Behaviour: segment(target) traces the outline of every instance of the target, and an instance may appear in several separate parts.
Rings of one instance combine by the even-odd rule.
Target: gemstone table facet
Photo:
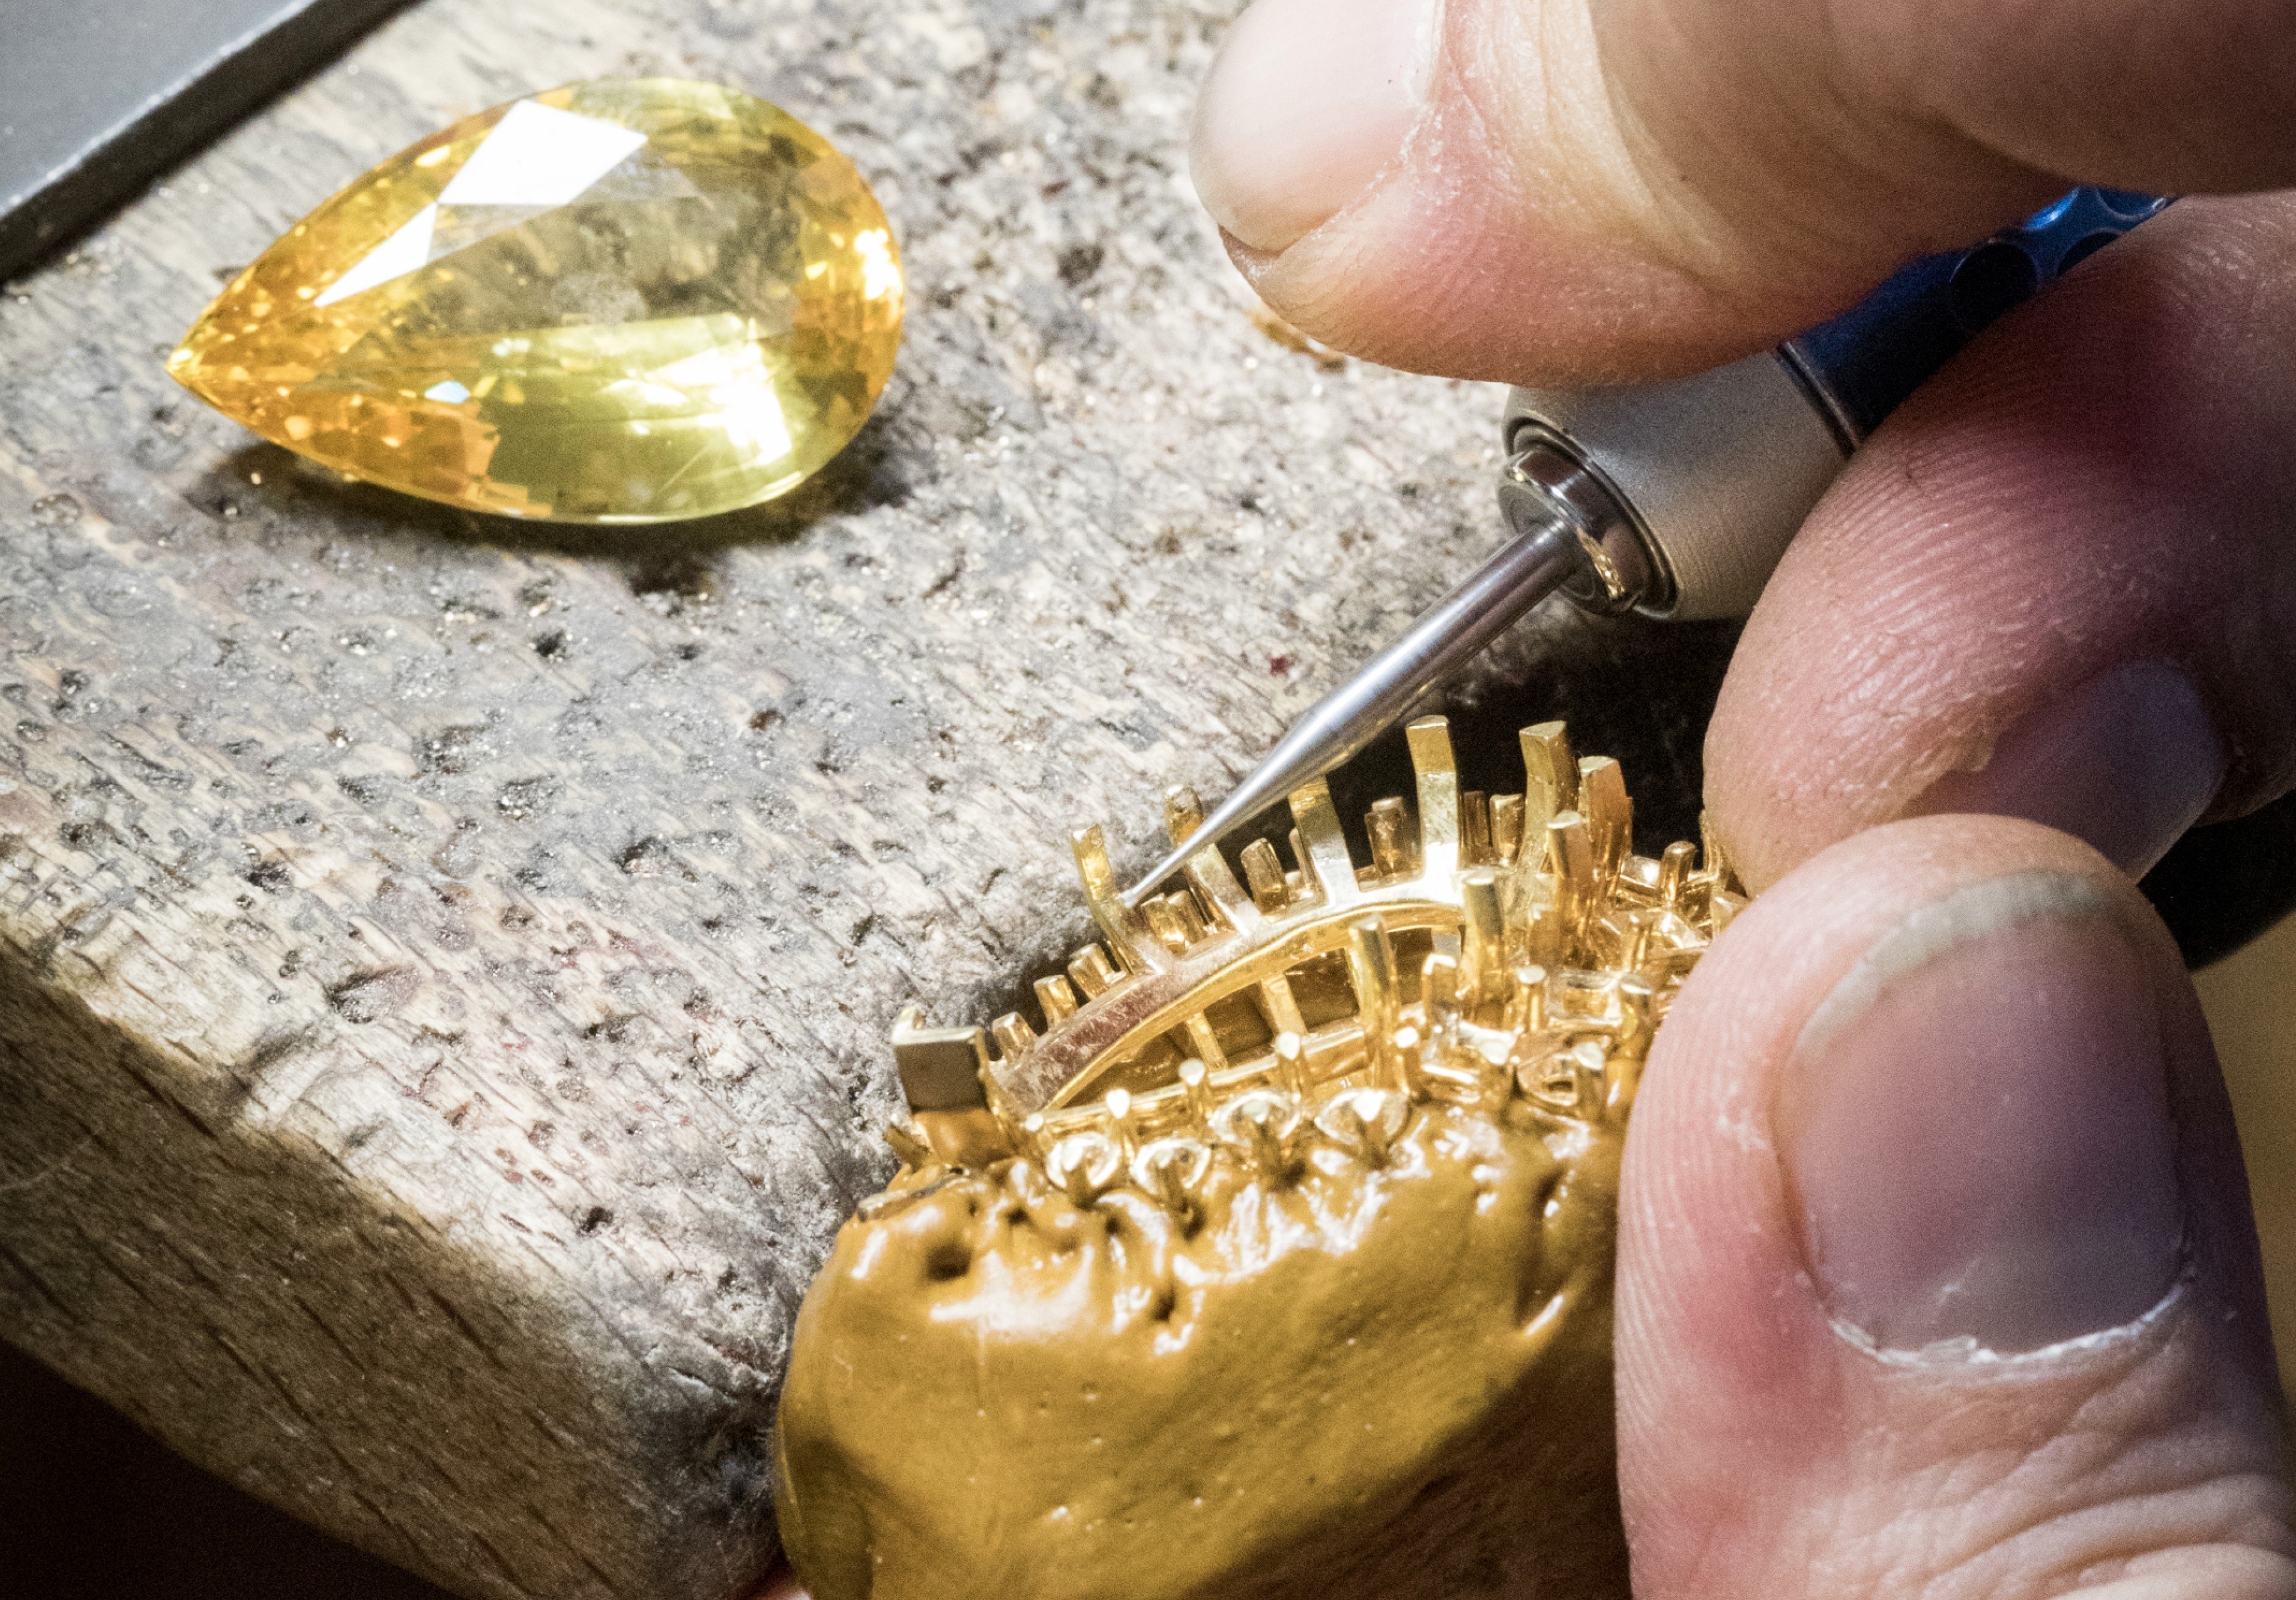
[[[594,81],[553,90],[463,119],[374,168],[298,224],[225,289],[169,359],[168,372],[194,393],[266,439],[355,478],[477,511],[579,522],[649,522],[720,513],[787,493],[825,463],[861,428],[890,376],[899,339],[904,282],[887,217],[854,165],[802,122],[742,92],[680,79]]]

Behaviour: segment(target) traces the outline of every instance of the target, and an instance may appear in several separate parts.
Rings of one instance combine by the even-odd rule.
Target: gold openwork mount
[[[1694,960],[1746,900],[1710,831],[1701,849],[1677,841],[1654,858],[1633,853],[1631,803],[1616,760],[1573,758],[1560,722],[1521,731],[1526,784],[1521,794],[1461,793],[1446,720],[1430,717],[1407,729],[1416,795],[1380,800],[1365,817],[1373,861],[1355,866],[1324,782],[1292,794],[1291,867],[1267,839],[1252,840],[1232,866],[1213,841],[1187,860],[1184,888],[1127,907],[1097,826],[1071,835],[1084,893],[1103,937],[1034,985],[1044,1027],[1009,1013],[982,1030],[922,1028],[913,1007],[895,1025],[892,1043],[913,1119],[887,1131],[906,1168],[865,1217],[940,1177],[1026,1159],[1080,1205],[1122,1186],[1185,1215],[1215,1161],[1238,1161],[1275,1178],[1316,1150],[1378,1166],[1419,1103],[1443,1102],[1580,1128],[1623,1120],[1650,1038]],[[1177,844],[1194,833],[1202,815],[1193,792],[1168,796],[1165,820]]]

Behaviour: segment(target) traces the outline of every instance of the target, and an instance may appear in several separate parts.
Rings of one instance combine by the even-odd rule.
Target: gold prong
[[[1176,785],[1167,791],[1164,799],[1164,819],[1168,834],[1174,845],[1184,843],[1201,828],[1203,819],[1203,810],[1195,791],[1188,785]]]
[[[1259,987],[1264,1015],[1273,1033],[1281,1034],[1287,1031],[1305,1036],[1307,1029],[1288,978],[1279,976],[1263,981]]]
[[[1145,924],[1161,947],[1176,954],[1185,951],[1190,941],[1188,930],[1173,901],[1177,897],[1153,897],[1144,901],[1139,909]]]
[[[1696,852],[1696,848],[1685,841],[1678,841],[1668,846],[1660,857],[1657,890],[1661,907],[1668,911],[1679,913],[1685,887]]]
[[[1067,978],[1055,974],[1037,979],[1033,987],[1048,1030],[1071,1017],[1079,1007],[1077,993]]]
[[[1579,761],[1578,808],[1588,823],[1597,878],[1607,882],[1632,849],[1632,807],[1620,764],[1611,757],[1589,757]]]
[[[1393,1034],[1398,1019],[1399,999],[1391,941],[1382,919],[1365,915],[1350,925],[1347,956],[1367,1055],[1378,1076],[1393,1082],[1400,1078],[1400,1066],[1393,1049]]]
[[[1192,1049],[1211,1071],[1225,1071],[1228,1063],[1226,1055],[1208,1019],[1201,1012],[1187,1018],[1185,1027]]]
[[[1237,931],[1255,927],[1262,918],[1256,902],[1238,882],[1218,847],[1209,844],[1186,861],[1185,872],[1194,899],[1208,919],[1207,931]]]
[[[1440,1033],[1456,1021],[1465,986],[1458,959],[1440,949],[1431,952],[1422,962],[1421,1001],[1431,1027]]]
[[[1497,862],[1493,848],[1489,798],[1481,791],[1469,791],[1460,795],[1460,862],[1463,866],[1474,867],[1492,866]]]
[[[1494,854],[1502,865],[1512,865],[1519,859],[1523,847],[1528,813],[1525,796],[1520,792],[1495,795],[1491,801],[1491,821]]]
[[[1558,720],[1528,726],[1521,731],[1520,742],[1526,769],[1524,840],[1534,840],[1543,834],[1547,824],[1556,816],[1578,808],[1578,769],[1573,759],[1564,725]]]
[[[1042,1161],[1046,1154],[1046,1120],[1041,1113],[1031,1112],[1019,1125],[1016,1149],[1020,1154]]]
[[[1618,1034],[1619,1050],[1639,1057],[1648,1050],[1655,1026],[1656,989],[1647,978],[1632,972],[1620,981],[1618,990],[1621,1007],[1621,1023]]]
[[[1503,1111],[1513,1093],[1515,1080],[1508,1054],[1496,1056],[1479,1052],[1475,1055],[1476,1098],[1485,1112],[1496,1113]]]
[[[1080,884],[1088,904],[1116,897],[1118,887],[1115,872],[1108,856],[1103,832],[1097,824],[1070,831],[1072,854],[1078,868]]]
[[[1523,837],[1525,813],[1524,795],[1509,793],[1493,796],[1489,803],[1492,857],[1499,866],[1512,865],[1517,858]]]
[[[911,1122],[897,1121],[887,1126],[883,1131],[884,1139],[906,1166],[916,1171],[936,1163],[938,1159],[922,1130]]]
[[[1461,880],[1463,915],[1459,966],[1459,1004],[1472,1012],[1494,1001],[1502,985],[1505,933],[1497,875],[1492,870],[1481,869],[1467,873]]]
[[[1575,811],[1565,811],[1552,818],[1546,827],[1548,869],[1557,882],[1557,906],[1564,938],[1574,939],[1592,908],[1597,887],[1593,841],[1587,820]]]
[[[1272,1048],[1275,1063],[1275,1075],[1278,1085],[1304,1103],[1309,1089],[1308,1069],[1301,1036],[1299,1032],[1288,1030],[1276,1033]]]
[[[1295,824],[1293,851],[1304,880],[1313,883],[1326,911],[1342,908],[1363,898],[1347,844],[1325,782],[1320,778],[1293,792],[1288,800]]]
[[[1701,845],[1701,876],[1717,887],[1742,896],[1744,892],[1742,884],[1709,813],[1702,811],[1700,818]]]
[[[1141,913],[1126,905],[1100,827],[1095,825],[1071,831],[1071,846],[1084,894],[1092,915],[1115,959],[1129,972],[1160,970],[1168,965],[1163,948]]]
[[[1037,1044],[1038,1036],[1021,1014],[1014,1011],[997,1017],[990,1025],[990,1031],[1003,1062],[1012,1063],[1025,1056]]]
[[[1186,1221],[1193,1218],[1198,1209],[1192,1191],[1201,1183],[1210,1167],[1210,1151],[1203,1143],[1193,1138],[1165,1137],[1142,1147],[1131,1164],[1135,1181],[1176,1216]]]
[[[1531,964],[1546,967],[1562,964],[1570,942],[1563,909],[1551,898],[1531,904],[1523,916],[1518,948],[1511,952]]]
[[[1628,934],[1618,965],[1630,972],[1641,967],[1646,957],[1652,930],[1652,920],[1647,915],[1628,914]]]
[[[1091,1131],[1071,1135],[1057,1142],[1045,1157],[1047,1176],[1065,1192],[1071,1203],[1081,1209],[1088,1207],[1122,1175],[1122,1158],[1111,1140]]]
[[[1191,946],[1209,937],[1211,931],[1210,923],[1204,915],[1201,903],[1191,890],[1184,889],[1174,892],[1164,898],[1177,917],[1186,936],[1186,943]]]
[[[1502,1024],[1505,1029],[1520,1033],[1543,1032],[1546,1024],[1546,972],[1538,965],[1518,965],[1511,974],[1513,987],[1506,1002]]]
[[[1086,945],[1071,955],[1067,964],[1068,974],[1075,986],[1086,998],[1096,997],[1118,982],[1122,976],[1100,944]]]
[[[1177,1159],[1164,1156],[1160,1151],[1156,1153],[1157,1159],[1136,1161],[1135,1177],[1168,1210],[1183,1218],[1192,1216],[1194,1207]]]
[[[1586,1066],[1581,1069],[1582,1081],[1590,1084],[1584,1099],[1591,1102],[1589,1120],[1598,1117],[1615,1117],[1627,1111],[1637,1079],[1643,1052],[1615,1040],[1607,1050],[1597,1041],[1588,1040],[1578,1047]]]
[[[1586,1039],[1578,1044],[1569,1054],[1578,1086],[1578,1100],[1580,1115],[1589,1120],[1598,1117],[1610,1097],[1611,1056],[1596,1039]]]
[[[1265,838],[1254,839],[1241,851],[1240,859],[1254,905],[1265,916],[1279,916],[1287,909],[1290,897],[1283,867],[1273,844]]]
[[[991,1079],[990,1112],[1006,1154],[1026,1154],[1030,1147],[1024,1128],[1024,1119],[1019,1115],[1017,1104],[1007,1095],[998,1090]]]
[[[1409,1112],[1408,1095],[1394,1091],[1364,1087],[1338,1095],[1316,1117],[1316,1129],[1372,1166],[1383,1165],[1395,1138],[1400,1135]]]
[[[1409,874],[1412,865],[1407,833],[1409,819],[1402,799],[1390,797],[1376,800],[1365,817],[1372,853],[1374,875],[1383,880]]]
[[[1191,1125],[1199,1135],[1209,1136],[1216,1104],[1209,1081],[1209,1071],[1202,1061],[1192,1058],[1182,1061],[1176,1075],[1181,1086]]]
[[[1447,718],[1430,716],[1412,721],[1406,727],[1407,745],[1416,780],[1419,828],[1416,870],[1435,882],[1447,884],[1459,865],[1462,835],[1456,766]]]
[[[1128,1159],[1138,1145],[1136,1117],[1130,1093],[1121,1087],[1108,1091],[1103,1102],[1119,1153]]]
[[[1292,1143],[1300,1117],[1299,1104],[1293,1097],[1277,1089],[1255,1088],[1243,1091],[1224,1104],[1214,1117],[1215,1130],[1221,1141],[1243,1151],[1263,1177],[1281,1181],[1292,1175]]]

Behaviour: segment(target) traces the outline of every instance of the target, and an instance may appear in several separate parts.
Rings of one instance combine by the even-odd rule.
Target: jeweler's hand
[[[1305,331],[1366,357],[1431,371],[1540,383],[1685,372],[1748,353],[1845,306],[1908,255],[1981,236],[2081,179],[2176,193],[2296,182],[2296,14],[2273,0],[2077,0],[2040,7],[1961,0],[1261,0],[1234,27],[1201,99],[1193,160],[1199,188],[1263,294]],[[2296,784],[2296,197],[2185,200],[1997,324],[1885,423],[1811,519],[1757,610],[1722,697],[1708,744],[1708,802],[1755,887],[1856,829],[1922,810],[2005,810],[2069,828],[2137,872],[2194,821],[2239,816]]]
[[[1887,422],[1803,529],[1750,623],[1708,737],[1708,803],[1760,898],[1696,973],[1658,1043],[1629,1144],[1620,1301],[1621,1474],[1644,1600],[2063,1595],[2123,1600],[2296,1596],[2279,1414],[2243,1173],[2205,1035],[2173,950],[2123,879],[2060,833],[1948,811],[2036,817],[2141,872],[2193,821],[2241,815],[2296,785],[2296,197],[2188,198],[1996,325]],[[1261,0],[1232,31],[1198,111],[1196,181],[1264,296],[1307,332],[1369,357],[1431,371],[1538,383],[1662,376],[1742,356],[1852,302],[1904,258],[1981,236],[2081,180],[2187,195],[2296,183],[2296,14],[2263,0]]]

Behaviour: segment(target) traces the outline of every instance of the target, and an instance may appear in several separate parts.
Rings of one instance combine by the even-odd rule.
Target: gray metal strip
[[[118,207],[276,94],[328,62],[412,0],[0,0],[0,282],[18,275],[94,226]]]

